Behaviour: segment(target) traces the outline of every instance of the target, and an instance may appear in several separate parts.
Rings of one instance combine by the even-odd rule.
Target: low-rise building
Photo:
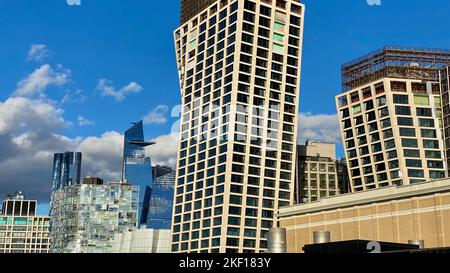
[[[314,233],[321,232],[328,232],[330,236],[330,242],[361,240],[377,241],[406,244],[410,241],[423,241],[425,248],[438,248],[450,246],[450,179],[446,179],[405,186],[396,186],[327,198],[322,199],[318,202],[281,208],[277,216],[280,228],[287,228],[287,252],[292,253],[302,252],[303,246],[314,243]]]
[[[141,229],[136,229],[138,230],[126,231],[121,233],[117,233],[114,237],[112,248],[112,253],[170,253],[170,230]]]
[[[48,253],[50,250],[50,244],[49,231],[50,217],[37,215],[37,200],[27,200],[22,192],[18,192],[15,196],[9,196],[2,204],[2,208],[0,212],[0,253]]]

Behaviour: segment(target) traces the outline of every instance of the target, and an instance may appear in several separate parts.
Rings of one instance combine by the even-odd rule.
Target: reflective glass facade
[[[54,154],[53,166],[52,185],[52,190],[54,191],[65,187],[69,185],[73,185],[80,184],[82,154],[78,152],[66,152],[64,153],[58,153]]]
[[[171,228],[174,193],[175,171],[169,168],[157,166],[153,168],[154,178],[154,182],[151,196],[150,201],[150,205],[147,224],[148,228],[157,230],[162,229],[169,229]]]
[[[50,231],[52,242],[51,249],[53,253],[106,253],[111,252],[114,236],[115,234],[137,228],[137,220],[139,188],[128,184],[118,183],[105,185],[79,185],[69,186],[63,189],[56,191],[53,196],[53,208],[51,214],[51,231]]]
[[[153,144],[144,141],[143,125],[141,120],[140,122],[134,123],[132,127],[125,132],[124,137],[123,168],[123,180],[135,186],[139,187],[140,198],[139,199],[139,225],[146,225],[150,200],[151,191],[153,182],[151,163],[151,159],[145,156],[145,147]]]

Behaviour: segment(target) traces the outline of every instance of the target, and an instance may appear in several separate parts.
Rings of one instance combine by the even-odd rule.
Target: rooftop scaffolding
[[[344,92],[358,87],[385,77],[438,81],[439,77],[439,70],[443,68],[446,64],[450,64],[450,50],[444,49],[415,48],[387,46],[343,65],[342,66],[342,88]]]

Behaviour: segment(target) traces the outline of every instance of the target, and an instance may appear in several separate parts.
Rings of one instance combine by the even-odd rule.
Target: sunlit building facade
[[[144,138],[143,125],[142,121],[140,121],[132,124],[134,125],[126,131],[124,135],[123,166],[123,175],[122,180],[135,186],[139,187],[140,196],[139,197],[139,208],[138,221],[139,225],[147,225],[151,192],[152,191],[153,179],[151,163],[151,159],[145,155],[145,147],[152,145],[154,143],[145,142]]]
[[[352,192],[386,187],[407,185],[444,178],[447,174],[447,163],[445,159],[444,130],[441,93],[439,79],[439,71],[450,59],[450,51],[442,50],[390,47],[386,47],[342,66],[344,92],[337,96],[336,100],[342,136],[347,159]]]
[[[267,247],[266,233],[274,226],[274,213],[280,207],[287,206],[294,203],[295,160],[297,132],[297,122],[304,7],[299,1],[287,0],[218,0],[189,16],[174,33],[177,61],[183,106],[182,111],[173,222],[172,227],[172,252],[218,252],[223,253],[264,252]]]
[[[53,162],[52,189],[54,191],[66,187],[66,186],[80,184],[82,154],[78,152],[67,152],[63,153],[55,153]]]
[[[9,196],[2,204],[2,208],[0,212],[0,253],[50,253],[50,241],[49,234],[50,216],[37,216],[37,201],[33,200],[27,200],[21,192],[19,192],[14,196]]]
[[[153,171],[154,181],[151,193],[149,210],[147,224],[147,228],[151,229],[160,230],[171,230],[172,215],[173,209],[174,192],[175,176],[176,172],[172,169],[168,167],[158,166],[154,166]]]
[[[53,200],[53,208],[51,212],[51,236],[52,240],[51,249],[53,253],[107,253],[112,251],[112,244],[115,234],[137,228],[137,218],[139,199],[139,188],[125,183],[110,183],[112,184],[100,185],[86,184],[69,186],[55,192]]]

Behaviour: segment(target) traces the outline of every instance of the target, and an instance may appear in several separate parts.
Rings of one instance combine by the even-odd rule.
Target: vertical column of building
[[[182,96],[181,139],[176,182],[172,245],[173,252],[260,252],[266,248],[265,234],[274,224],[274,214],[279,207],[293,204],[297,118],[304,6],[297,1],[256,1],[218,1],[184,24],[174,33]]]
[[[447,66],[440,71],[440,76],[441,94],[442,102],[444,129],[445,145],[446,151],[447,171],[447,175],[449,171],[448,169],[450,165],[450,96],[450,66]]]

